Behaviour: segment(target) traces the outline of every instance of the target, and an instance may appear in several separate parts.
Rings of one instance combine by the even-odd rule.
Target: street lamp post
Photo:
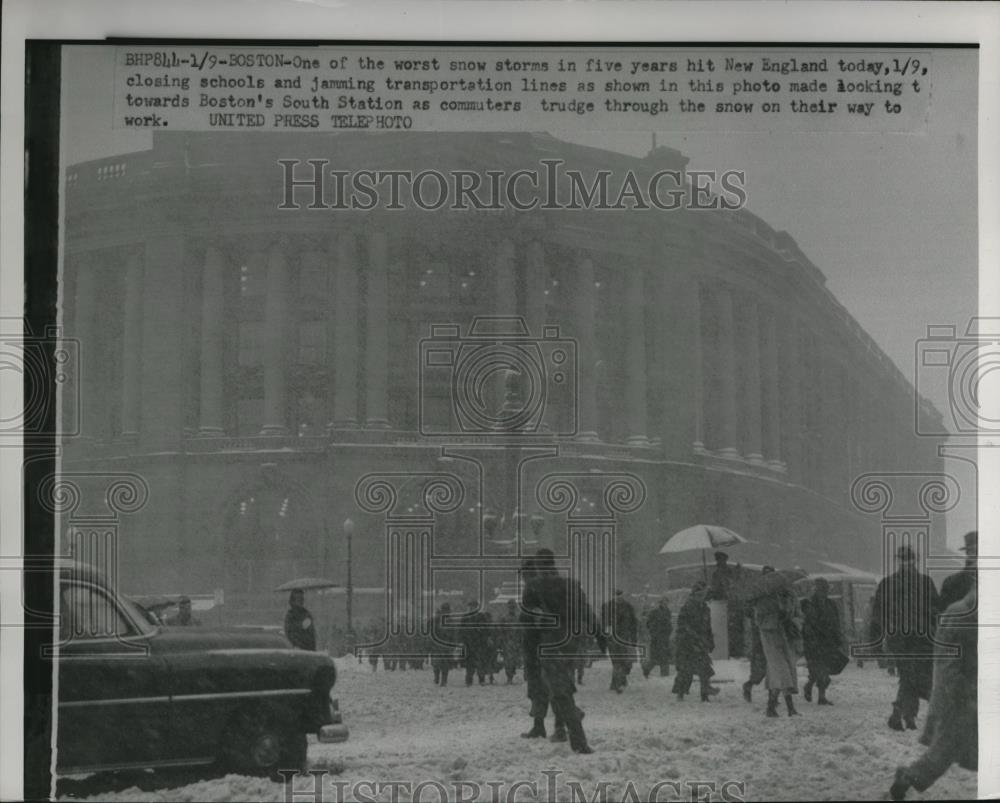
[[[354,529],[354,523],[351,518],[347,518],[343,523],[343,528],[346,539],[347,558],[346,575],[346,608],[347,632],[349,639],[353,640],[354,635],[352,614],[353,600],[352,555],[352,540]]]

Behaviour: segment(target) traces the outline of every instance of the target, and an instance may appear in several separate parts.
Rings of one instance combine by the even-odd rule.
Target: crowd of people
[[[497,622],[473,600],[462,615],[454,615],[448,602],[438,607],[424,635],[390,640],[368,654],[374,671],[381,657],[385,669],[423,668],[425,656],[430,659],[435,685],[446,686],[450,670],[462,666],[466,685],[494,683],[501,670],[510,684],[520,668],[526,682],[532,725],[523,738],[545,738],[548,711],[554,715],[552,741],[567,741],[576,753],[591,753],[574,695],[596,653],[607,654],[612,666],[610,690],[620,694],[626,689],[640,638],[640,617],[619,588],[596,615],[577,580],[558,573],[553,552],[542,549],[522,563],[523,594],[519,602],[511,599]],[[771,566],[762,567],[759,580],[739,589],[725,553],[717,553],[717,567],[711,579],[694,582],[674,621],[666,598],[644,613],[646,655],[640,665],[645,678],[657,667],[662,677],[669,674],[672,657],[676,670],[672,692],[683,701],[697,676],[701,701],[709,703],[720,690],[712,685],[714,640],[709,600],[729,600],[727,628],[734,650],[745,650],[743,632],[749,632],[749,678],[742,684],[743,698],[752,703],[753,688],[763,682],[767,692],[766,717],[778,717],[782,700],[788,716],[797,716],[798,659],[804,655],[807,671],[803,699],[821,706],[834,705],[827,694],[833,678],[850,662],[851,648],[827,579],[815,578],[810,596],[800,600],[788,580]],[[966,566],[943,582],[940,595],[931,578],[917,569],[916,555],[908,544],[898,548],[896,570],[884,577],[875,589],[868,631],[868,655],[889,657],[898,687],[886,725],[895,731],[916,730],[921,698],[930,702],[921,743],[929,748],[915,763],[898,769],[890,787],[890,798],[902,801],[910,788],[923,792],[953,764],[977,769],[977,699],[976,580],[977,532],[965,537]],[[307,635],[313,624],[299,592],[293,592],[285,629],[294,646],[315,650],[315,638]]]

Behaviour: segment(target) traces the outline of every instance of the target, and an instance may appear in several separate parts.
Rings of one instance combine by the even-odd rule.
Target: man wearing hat
[[[897,695],[887,724],[894,730],[915,729],[920,699],[930,697],[934,649],[933,633],[937,615],[942,609],[936,587],[929,576],[917,571],[915,551],[906,543],[896,552],[897,570],[880,581],[873,598],[870,640],[874,643],[883,644],[895,662],[898,680]]]
[[[582,652],[582,636],[595,635],[603,652],[604,638],[597,625],[595,616],[578,582],[574,579],[560,575],[555,567],[554,552],[542,548],[535,554],[535,575],[527,580],[522,599],[522,607],[528,611],[537,610],[553,621],[539,627],[538,657],[543,681],[550,704],[558,719],[564,724],[570,746],[574,752],[584,754],[592,753],[582,726],[583,712],[575,706],[574,661]]]
[[[431,666],[433,670],[434,684],[443,687],[447,685],[448,675],[453,665],[455,646],[455,635],[445,623],[451,614],[451,606],[446,600],[441,605],[432,620],[430,645],[431,653]]]
[[[962,570],[946,578],[942,584],[941,595],[942,610],[963,599],[976,586],[976,568],[978,549],[978,531],[970,531],[964,535],[964,545],[960,550],[966,552],[966,563]]]
[[[638,632],[638,621],[634,608],[625,598],[622,589],[616,589],[613,597],[602,606],[602,628],[612,666],[612,676],[610,689],[621,694],[627,684],[627,676],[631,671]]]
[[[714,648],[714,640],[711,627],[711,617],[706,601],[708,586],[702,579],[693,585],[688,598],[682,607],[678,617],[676,643],[676,673],[672,691],[680,701],[689,692],[695,675],[699,678],[701,698],[703,702],[709,701],[712,690],[710,679],[714,674],[711,657],[711,653]]]
[[[178,601],[179,610],[177,614],[168,618],[165,623],[169,626],[198,626],[202,623],[192,615],[192,604],[191,599],[187,596],[182,596]]]

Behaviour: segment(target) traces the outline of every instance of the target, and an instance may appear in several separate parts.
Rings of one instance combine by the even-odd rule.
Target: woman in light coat
[[[777,706],[780,695],[784,697],[788,716],[798,715],[791,696],[798,693],[796,664],[798,642],[801,638],[802,615],[797,598],[790,589],[781,589],[756,599],[754,606],[754,618],[760,633],[762,646],[767,665],[765,685],[769,692],[766,713],[767,717],[778,717]],[[764,567],[773,571],[772,567]]]

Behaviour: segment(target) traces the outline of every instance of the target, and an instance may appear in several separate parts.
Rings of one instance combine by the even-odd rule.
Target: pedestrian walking
[[[676,640],[676,675],[672,690],[680,701],[689,692],[694,676],[699,677],[701,697],[702,702],[709,701],[711,692],[710,679],[714,674],[711,656],[714,646],[710,613],[706,600],[709,586],[703,581],[697,581],[692,587],[691,591],[678,616]]]
[[[670,643],[673,627],[672,616],[666,597],[660,599],[658,605],[650,610],[646,616],[646,627],[649,639],[648,654],[642,665],[644,677],[648,678],[653,668],[659,667],[661,677],[669,675]]]
[[[522,640],[519,624],[519,614],[515,600],[509,600],[504,614],[501,620],[502,629],[499,634],[503,659],[503,666],[508,685],[512,684],[516,672],[521,664]]]
[[[486,628],[487,619],[485,612],[478,610],[478,602],[469,599],[467,606],[467,612],[463,617],[458,634],[464,649],[465,686],[471,686],[477,678],[480,685],[485,685],[487,662],[485,654],[489,648],[487,639],[488,635]]]
[[[915,554],[909,545],[902,545],[897,551],[897,570],[880,581],[873,599],[873,614],[869,633],[871,642],[884,644],[892,658],[898,680],[897,694],[887,723],[892,730],[916,729],[920,700],[929,698],[932,682],[935,620],[940,610],[940,600],[935,585],[929,576],[918,571]]]
[[[446,626],[446,619],[451,613],[451,608],[449,602],[443,602],[432,620],[430,632],[431,667],[432,667],[434,684],[443,687],[447,685],[448,675],[453,665],[454,645],[454,635],[450,627]]]
[[[522,600],[522,609],[519,617],[522,627],[522,651],[527,695],[531,704],[530,713],[533,725],[530,730],[521,734],[522,738],[546,738],[545,720],[550,706],[549,694],[542,675],[541,656],[541,636],[543,628],[543,615],[540,607],[526,608]],[[529,556],[522,561],[521,577],[525,587],[538,574],[538,559]],[[560,742],[566,740],[565,726],[559,717],[559,713],[553,709],[555,716],[555,734],[561,734]]]
[[[829,597],[829,582],[823,577],[816,579],[813,593],[809,599],[803,602],[803,644],[809,675],[804,688],[804,699],[811,702],[813,686],[818,690],[817,705],[832,705],[825,693],[830,684],[831,673],[838,673],[848,661],[839,608]]]
[[[789,588],[781,588],[757,599],[754,604],[755,620],[760,632],[761,644],[766,662],[765,686],[768,690],[768,701],[766,711],[767,717],[778,717],[777,706],[779,698],[783,695],[788,716],[799,715],[791,698],[798,692],[796,663],[797,659],[797,644],[801,639],[802,614],[795,594]]]
[[[942,584],[940,595],[940,604],[942,610],[965,598],[976,585],[977,557],[978,553],[978,531],[972,531],[965,534],[963,546],[960,551],[966,552],[966,562],[962,570],[945,578]]]
[[[757,625],[753,606],[743,606],[744,613],[750,620],[751,641],[750,648],[750,674],[748,680],[743,683],[742,688],[744,698],[748,703],[752,703],[752,688],[765,680],[767,666],[761,638],[760,630]],[[767,574],[774,571],[773,567],[763,566],[761,574]]]
[[[928,748],[924,754],[910,765],[898,768],[890,792],[892,800],[903,800],[910,787],[923,793],[954,764],[972,771],[978,770],[978,639],[977,589],[974,583],[966,596],[946,609],[937,633],[937,649],[934,661],[932,690],[925,727],[920,742]]]
[[[284,624],[284,633],[293,646],[299,649],[316,651],[316,631],[314,621],[311,614],[304,606],[304,593],[300,588],[291,592],[289,599],[289,609],[286,614]]]
[[[612,667],[610,690],[621,694],[627,685],[627,679],[634,661],[636,641],[638,633],[638,620],[633,607],[625,598],[622,589],[615,589],[613,597],[602,606],[602,629]]]
[[[555,567],[554,555],[551,550],[541,549],[536,553],[537,573],[525,586],[522,605],[528,610],[535,609],[554,619],[554,625],[541,630],[540,637],[542,678],[547,689],[550,704],[565,727],[571,749],[576,753],[587,754],[594,752],[588,744],[582,724],[583,712],[576,705],[572,660],[580,655],[579,633],[596,635],[603,648],[603,636],[600,632],[594,614],[577,580],[559,575]]]

